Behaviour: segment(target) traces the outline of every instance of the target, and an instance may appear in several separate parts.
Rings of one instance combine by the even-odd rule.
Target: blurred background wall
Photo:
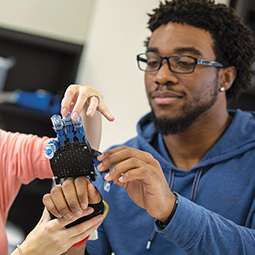
[[[8,1],[0,0],[0,26],[6,28],[17,30],[23,32],[52,38],[79,44],[84,44],[91,17],[93,7],[96,1],[92,0],[42,0],[44,1],[36,0],[10,0]]]

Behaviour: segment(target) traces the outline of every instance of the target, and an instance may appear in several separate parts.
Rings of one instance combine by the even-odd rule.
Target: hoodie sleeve
[[[170,241],[184,250],[187,254],[194,255],[200,255],[209,254],[218,255],[225,254],[238,255],[243,254],[250,255],[254,254],[255,248],[255,224],[254,219],[251,228],[240,226],[229,220],[198,205],[183,197],[178,194],[179,202],[176,212],[168,225],[163,229],[159,228],[156,221],[155,227],[157,232]]]

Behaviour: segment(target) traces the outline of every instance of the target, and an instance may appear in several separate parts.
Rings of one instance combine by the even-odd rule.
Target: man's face
[[[160,130],[165,135],[178,133],[183,131],[193,123],[203,114],[209,111],[217,101],[219,85],[218,82],[218,73],[217,68],[197,65],[194,72],[190,74],[180,74],[171,72],[165,60],[164,60],[161,67],[158,71],[145,73],[145,82],[148,99]],[[186,24],[181,24],[169,22],[169,23],[160,27],[154,31],[150,39],[147,51],[156,53],[162,56],[169,56],[175,54],[182,54],[207,60],[215,60],[215,55],[213,51],[213,40],[209,32]]]

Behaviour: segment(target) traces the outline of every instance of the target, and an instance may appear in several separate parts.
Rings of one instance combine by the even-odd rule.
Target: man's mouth
[[[151,98],[153,99],[156,104],[165,105],[172,103],[172,102],[177,100],[183,97],[184,96],[170,91],[166,91],[162,92],[157,91],[153,93],[152,94]]]

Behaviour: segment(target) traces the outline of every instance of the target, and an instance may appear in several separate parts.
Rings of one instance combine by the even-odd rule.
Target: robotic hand
[[[91,148],[91,147],[85,136],[85,132],[82,124],[82,120],[80,116],[76,121],[72,121],[70,112],[68,115],[63,117],[63,119],[58,115],[53,115],[51,119],[54,129],[57,135],[57,140],[51,140],[44,148],[45,155],[50,160],[50,164],[54,175],[53,179],[57,185],[61,185],[62,181],[68,178],[75,178],[81,176],[85,176],[94,182],[98,176],[95,171],[96,167],[100,162],[95,158],[101,153]],[[94,208],[94,212],[90,215],[81,218],[65,227],[68,228],[87,220],[99,214],[103,214],[106,215],[108,211],[108,204],[104,201],[102,201],[97,204],[88,205]],[[104,191],[109,192],[113,183],[104,180],[104,176],[109,171],[105,171],[101,175],[104,181]],[[56,217],[51,214],[51,219]]]
[[[95,158],[101,153],[91,148],[91,147],[85,136],[85,132],[82,124],[82,120],[80,115],[76,121],[71,120],[71,116],[70,112],[68,115],[63,117],[63,122],[59,115],[53,115],[51,119],[54,129],[57,135],[57,140],[53,140],[48,143],[44,148],[45,153],[46,157],[50,160],[51,167],[54,175],[53,179],[57,185],[61,184],[63,179],[70,178],[75,178],[80,176],[84,176],[88,177],[91,181],[95,181],[98,176],[95,172],[95,168],[101,163]],[[109,192],[111,188],[113,182],[108,182],[104,180],[104,176],[106,175],[108,171],[104,171],[101,175],[104,181],[104,191]]]

